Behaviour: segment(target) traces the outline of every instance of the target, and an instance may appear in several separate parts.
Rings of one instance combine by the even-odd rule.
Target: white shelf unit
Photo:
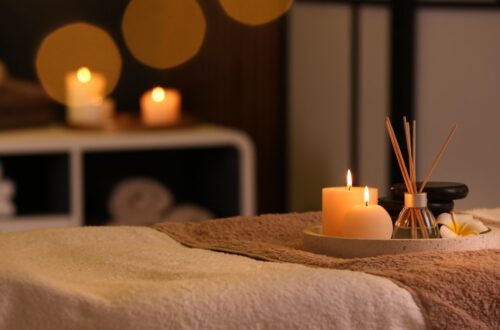
[[[237,151],[238,159],[239,214],[244,215],[254,215],[256,211],[255,192],[255,151],[251,141],[242,131],[219,126],[200,124],[190,127],[168,129],[117,131],[79,130],[66,128],[61,126],[0,132],[0,158],[25,155],[32,156],[40,155],[61,154],[68,156],[69,186],[69,214],[45,215],[22,215],[12,218],[0,218],[0,231],[18,231],[45,228],[81,226],[85,224],[84,213],[84,163],[83,159],[85,154],[91,152],[150,151],[181,149],[198,149],[220,147],[232,147]]]

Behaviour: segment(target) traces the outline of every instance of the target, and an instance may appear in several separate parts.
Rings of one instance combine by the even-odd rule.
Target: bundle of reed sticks
[[[420,187],[417,187],[416,158],[417,157],[416,142],[416,122],[414,119],[410,128],[410,124],[404,116],[403,121],[408,159],[408,167],[407,167],[400,147],[392,126],[390,119],[387,116],[386,121],[386,127],[399,165],[407,191],[411,194],[422,193],[453,136],[457,128],[456,123],[452,128],[446,139],[442,144],[427,174]],[[423,238],[428,238],[428,233],[425,226],[421,213],[411,209],[411,228],[412,238],[417,238],[417,221]]]

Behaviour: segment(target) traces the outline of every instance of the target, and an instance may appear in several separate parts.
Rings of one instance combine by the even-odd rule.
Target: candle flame
[[[152,91],[152,98],[154,102],[158,103],[162,102],[165,98],[165,92],[163,88],[159,87],[155,87]]]
[[[365,205],[368,206],[369,200],[370,199],[369,190],[367,186],[365,186],[364,193],[364,197]]]
[[[352,175],[350,169],[349,169],[347,173],[347,185],[349,190],[351,189],[352,185]]]
[[[82,67],[77,70],[77,78],[80,82],[84,83],[88,83],[91,79],[91,71],[86,67]]]

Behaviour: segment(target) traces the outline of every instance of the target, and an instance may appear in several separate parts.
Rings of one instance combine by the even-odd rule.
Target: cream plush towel
[[[184,247],[166,235],[150,228],[130,227],[87,227],[82,228],[49,230],[0,234],[0,329],[120,329],[400,329],[423,329],[424,320],[410,293],[384,278],[353,271],[312,268],[300,265],[263,262],[240,256]]]
[[[500,208],[494,208],[490,209],[482,208],[476,208],[478,209],[474,209],[467,211],[459,211],[461,212],[470,214],[481,220],[485,225],[490,226],[492,226],[491,225],[500,227]]]

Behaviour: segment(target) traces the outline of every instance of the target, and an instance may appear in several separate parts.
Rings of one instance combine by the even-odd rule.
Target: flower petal
[[[473,219],[467,223],[470,230],[478,234],[488,231],[488,229],[481,221],[474,219]]]
[[[457,234],[459,236],[470,236],[477,235],[480,233],[476,231],[475,228],[468,223],[464,223],[466,224],[462,224]]]
[[[456,233],[445,225],[444,225],[440,227],[440,233],[442,238],[454,238],[458,236],[457,233]]]
[[[452,217],[450,213],[441,213],[437,218],[437,223],[440,224],[453,228],[453,222]]]

